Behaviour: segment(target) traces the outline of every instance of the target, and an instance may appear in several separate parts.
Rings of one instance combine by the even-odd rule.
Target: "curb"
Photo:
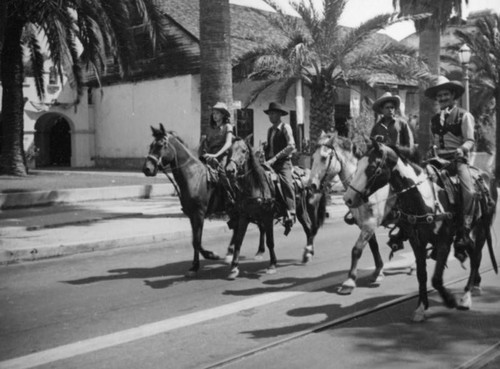
[[[36,206],[83,202],[101,200],[110,200],[132,198],[149,198],[163,196],[176,196],[175,189],[171,183],[165,184],[155,184],[91,188],[55,190],[47,191],[38,191],[5,193],[0,193],[0,209],[4,210],[8,209],[23,208]]]
[[[174,242],[184,240],[191,243],[191,230],[182,230],[184,231],[166,232],[160,233],[156,232],[132,237],[128,236],[123,238],[103,239],[85,242],[70,242],[65,244],[48,246],[41,248],[30,248],[14,250],[4,250],[0,252],[0,265],[6,265],[26,261],[35,261],[90,252],[116,249],[120,249],[126,247],[136,246],[139,244],[154,244],[164,242]],[[217,235],[230,232],[229,227],[224,223],[219,225],[215,225],[204,230],[204,240]],[[164,247],[170,247],[168,243]],[[249,228],[248,232],[252,232]]]

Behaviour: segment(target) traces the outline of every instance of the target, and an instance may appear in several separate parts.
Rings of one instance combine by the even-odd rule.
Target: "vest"
[[[278,153],[287,147],[288,144],[286,134],[284,131],[284,123],[281,128],[276,131],[274,135],[272,144],[273,146],[273,152],[271,157],[269,150],[271,145],[270,144],[270,139],[273,128],[269,129],[267,139],[269,144],[267,146],[266,144],[265,156],[266,160],[268,160],[275,156]]]
[[[447,116],[445,116],[445,120],[444,125],[440,125],[440,115],[439,113],[435,115],[431,118],[431,131],[433,135],[439,135],[439,139],[440,149],[445,149],[444,137],[446,133],[450,133],[457,137],[463,137],[461,127],[464,114],[467,112],[464,108],[457,107]]]

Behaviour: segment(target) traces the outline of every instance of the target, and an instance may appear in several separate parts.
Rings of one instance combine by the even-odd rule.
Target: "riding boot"
[[[403,240],[404,242],[407,238],[404,231],[401,229],[396,228],[398,227],[394,227],[389,233],[389,240],[386,244],[391,248],[392,252],[396,252],[400,250],[404,249]],[[398,231],[395,234],[394,231]]]
[[[462,264],[467,258],[467,249],[473,246],[473,242],[470,237],[472,218],[471,216],[465,216],[463,230],[460,234],[456,237],[454,245],[454,255]]]

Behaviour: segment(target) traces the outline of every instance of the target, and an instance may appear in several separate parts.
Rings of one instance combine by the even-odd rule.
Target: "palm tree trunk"
[[[420,34],[419,45],[419,51],[420,55],[426,62],[431,73],[437,76],[440,72],[440,39],[441,39],[439,27],[435,22],[427,22],[427,23],[424,29]],[[425,88],[428,87],[420,83],[419,88],[419,125],[417,141],[419,145],[419,151],[423,158],[426,153],[427,153],[432,143],[432,140],[430,128],[430,119],[439,109],[437,102],[431,100],[424,95]]]
[[[335,120],[334,116],[335,112],[335,91],[333,86],[329,84],[325,84],[322,88],[311,88],[310,109],[310,123],[309,136],[311,144],[315,144],[320,136],[321,131],[330,132],[335,128]]]
[[[15,19],[8,19],[4,29],[5,33],[4,42],[1,55],[1,76],[3,92],[2,97],[2,116],[3,136],[1,145],[0,168],[0,173],[19,176],[24,176],[27,174],[25,165],[23,143],[24,125],[23,116],[24,112],[23,89],[23,71],[21,38],[23,27],[23,23]]]
[[[200,99],[201,105],[201,132],[203,134],[208,126],[211,108],[218,100],[227,103],[231,110],[233,90],[232,92],[232,84],[231,48],[230,31],[230,11],[229,0],[199,0],[200,14],[200,61],[201,95]]]
[[[496,180],[497,186],[500,186],[500,126],[500,87],[497,87],[496,92],[495,101],[496,123],[495,121],[496,129],[496,138],[495,143],[496,147],[495,162],[495,170],[494,172]]]

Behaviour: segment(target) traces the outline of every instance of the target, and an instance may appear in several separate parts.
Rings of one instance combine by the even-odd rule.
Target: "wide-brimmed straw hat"
[[[218,110],[222,112],[224,114],[228,116],[230,116],[231,115],[226,104],[222,102],[218,102],[211,108],[214,110]]]
[[[282,116],[288,115],[288,113],[281,104],[275,102],[271,102],[267,110],[264,110],[264,113],[267,114],[272,111],[276,111],[280,112]]]
[[[372,108],[374,111],[378,113],[382,113],[382,109],[383,105],[387,102],[393,102],[395,106],[396,109],[398,109],[401,103],[401,98],[397,95],[393,95],[389,92],[386,92],[373,103]]]
[[[451,81],[447,78],[443,76],[439,76],[432,86],[426,89],[424,93],[427,98],[435,99],[438,91],[444,90],[448,90],[454,92],[455,99],[459,98],[464,93],[465,89],[461,82],[453,80]]]

